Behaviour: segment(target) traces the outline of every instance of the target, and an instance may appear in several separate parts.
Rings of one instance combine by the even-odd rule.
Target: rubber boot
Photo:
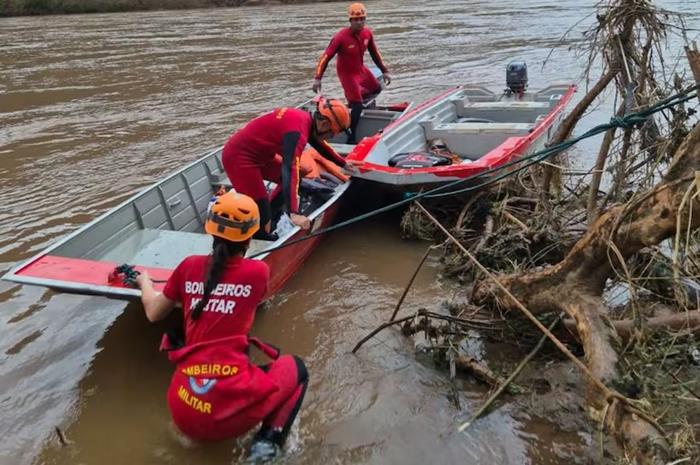
[[[280,447],[272,441],[264,439],[258,439],[252,443],[247,455],[246,460],[246,464],[261,464],[269,462],[278,456],[280,452]]]
[[[258,240],[271,241],[275,241],[279,238],[277,234],[273,232],[268,232],[261,228],[252,236],[252,238]]]
[[[351,107],[350,120],[350,134],[347,140],[347,144],[357,144],[357,135],[356,133],[357,129],[363,109],[363,105],[360,103],[353,103],[349,106]]]
[[[251,464],[260,464],[269,462],[279,455],[281,450],[281,445],[284,440],[282,431],[263,426],[256,434],[246,457],[246,463]]]

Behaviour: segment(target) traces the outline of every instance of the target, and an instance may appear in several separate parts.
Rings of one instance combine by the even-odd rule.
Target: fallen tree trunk
[[[698,49],[696,41],[693,41],[691,46],[685,46],[686,55],[688,59],[689,65],[693,74],[696,84],[700,85],[700,53]],[[698,94],[698,99],[700,102],[700,94]]]
[[[589,188],[587,204],[587,221],[589,224],[593,222],[597,215],[597,209],[598,195],[606,163],[614,137],[616,132],[616,128],[611,128],[605,133],[594,167]],[[618,117],[623,116],[625,108],[624,101],[619,106],[616,115]]]
[[[503,379],[494,373],[485,365],[479,362],[474,357],[463,355],[461,356],[455,357],[454,362],[457,369],[464,372],[472,374],[478,380],[492,387],[496,387],[503,383]]]
[[[693,198],[688,202],[689,195],[695,187],[695,172],[700,165],[700,125],[696,125],[677,150],[666,175],[655,188],[623,205],[614,206],[600,216],[560,263],[538,272],[505,276],[499,280],[518,300],[534,313],[557,312],[564,311],[574,320],[585,351],[587,367],[606,385],[614,384],[617,378],[617,353],[614,347],[617,336],[607,316],[607,310],[601,297],[607,279],[612,276],[617,268],[624,269],[626,259],[645,247],[658,244],[676,233],[678,226],[680,232],[700,226],[700,203]],[[589,405],[631,455],[636,456],[638,463],[663,463],[667,456],[662,435],[654,425],[631,412],[620,403],[602,396],[598,388],[590,384],[587,397]],[[507,311],[515,307],[515,303],[491,281],[477,283],[473,296],[478,304],[496,304]]]
[[[557,131],[550,141],[548,141],[548,145],[553,146],[561,143],[570,137],[578,122],[592,103],[619,73],[619,69],[609,69],[588,92],[575,107],[571,110],[567,116],[562,122]],[[550,164],[545,166],[543,174],[542,186],[542,190],[545,194],[549,193],[554,167]],[[547,201],[546,197],[542,200]]]
[[[686,312],[660,316],[649,318],[643,321],[643,327],[652,330],[670,330],[674,331],[687,330],[695,334],[700,334],[700,309]],[[633,334],[635,321],[626,319],[624,320],[615,320],[612,323],[618,336],[622,339],[627,339]],[[576,324],[575,320],[568,319],[564,321],[564,326],[571,331],[576,331]]]

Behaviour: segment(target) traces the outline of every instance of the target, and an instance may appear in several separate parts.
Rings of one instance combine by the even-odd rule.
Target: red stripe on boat
[[[98,261],[49,255],[44,255],[16,272],[18,276],[31,277],[84,284],[115,287],[116,288],[127,288],[121,283],[109,282],[109,275],[119,263],[103,261]],[[135,266],[136,271],[147,270],[152,279],[160,281],[166,281],[173,271],[169,269]],[[156,289],[161,290],[165,283],[153,283]]]

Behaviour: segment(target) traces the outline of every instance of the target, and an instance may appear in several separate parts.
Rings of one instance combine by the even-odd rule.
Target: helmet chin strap
[[[329,100],[324,101],[326,108],[328,108],[329,109],[332,116],[335,121],[336,126],[339,128],[341,127],[340,121],[334,110],[332,105],[331,105]],[[334,132],[332,128],[333,124],[329,119],[329,122],[331,126],[331,132]]]
[[[327,135],[330,137],[328,138],[332,137],[333,132],[331,128],[330,127],[330,122],[327,130],[323,131],[316,130],[315,132],[315,136],[320,139],[323,139]]]
[[[316,112],[313,120],[312,127],[312,132],[314,136],[316,136],[320,135],[320,131],[318,126],[321,120],[320,118],[324,118],[325,119],[317,110]]]

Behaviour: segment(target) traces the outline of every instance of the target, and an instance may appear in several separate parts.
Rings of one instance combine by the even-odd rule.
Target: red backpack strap
[[[259,339],[252,336],[248,338],[249,342],[253,344],[259,348],[264,354],[273,359],[277,359],[280,355],[280,349],[262,341]]]

